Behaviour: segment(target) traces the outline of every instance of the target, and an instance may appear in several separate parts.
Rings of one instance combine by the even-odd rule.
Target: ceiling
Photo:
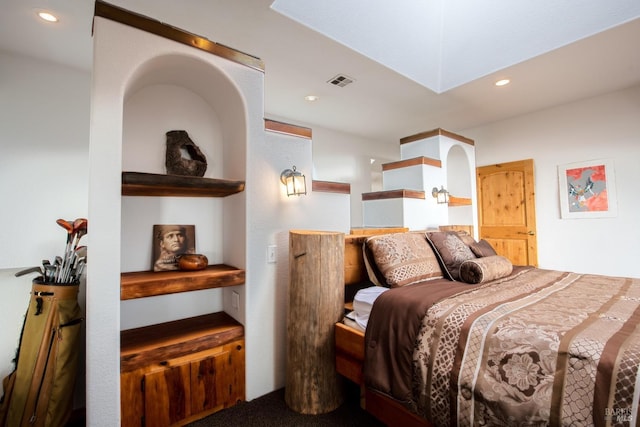
[[[519,10],[499,11],[500,0],[477,2],[466,0],[404,0],[403,8],[371,10],[370,1],[256,0],[114,0],[110,3],[262,58],[265,64],[265,117],[297,124],[324,127],[395,144],[402,137],[439,127],[455,132],[526,113],[640,84],[640,3],[636,0],[582,0],[523,2],[539,5],[541,9]],[[42,58],[86,70],[91,70],[93,0],[3,0],[3,13],[0,17],[0,50]],[[48,9],[60,15],[59,23],[45,24],[36,19],[36,10]],[[354,83],[341,88],[326,82],[341,73],[354,79]],[[492,84],[504,76],[513,82],[499,89]],[[320,97],[315,103],[303,100],[309,93]],[[471,10],[473,5],[481,5],[483,10]]]

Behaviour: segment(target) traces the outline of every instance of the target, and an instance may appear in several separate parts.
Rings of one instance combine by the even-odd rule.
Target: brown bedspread
[[[438,426],[459,425],[630,425],[638,420],[638,369],[640,362],[640,279],[632,279],[579,274],[531,268],[517,268],[509,278],[478,285],[438,280],[391,290],[381,295],[374,304],[365,336],[365,384],[394,398]]]

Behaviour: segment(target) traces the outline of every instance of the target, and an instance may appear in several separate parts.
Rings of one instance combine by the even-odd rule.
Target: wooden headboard
[[[368,275],[365,264],[362,251],[362,245],[367,238],[374,235],[404,232],[410,231],[406,227],[391,227],[389,228],[357,228],[351,229],[350,234],[345,235],[344,272],[345,288],[345,301],[352,301],[355,294],[359,288],[358,285],[368,281]],[[447,225],[438,227],[442,231],[465,231],[473,235],[473,225]]]

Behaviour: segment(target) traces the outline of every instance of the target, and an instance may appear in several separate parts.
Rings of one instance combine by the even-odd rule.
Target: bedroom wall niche
[[[136,346],[146,339],[124,340],[142,325],[168,332],[170,322],[183,322],[177,329],[187,334],[200,327],[194,319],[213,319],[198,334],[205,340],[217,340],[215,329],[237,331],[236,338],[244,342],[243,326],[246,322],[245,272],[247,268],[246,215],[247,145],[263,139],[263,69],[259,60],[237,52],[232,56],[222,54],[229,48],[215,46],[214,52],[195,48],[200,40],[194,35],[192,45],[178,42],[152,32],[162,24],[98,2],[94,19],[94,60],[92,77],[89,207],[92,261],[88,267],[87,288],[87,419],[89,424],[120,423],[121,400],[138,403],[140,390],[130,378],[138,374],[140,366],[121,372],[122,358],[141,350]],[[151,269],[154,224],[195,225],[195,248],[209,259],[209,267],[185,280],[186,272],[154,273]],[[166,131],[185,130],[207,157],[208,165],[204,176],[177,180],[166,175],[165,160]],[[242,387],[233,391],[227,402],[234,403],[245,394],[245,360],[243,351],[234,362],[234,381]],[[174,357],[188,357],[192,341],[179,335],[167,347]],[[133,403],[122,415],[122,426],[146,416]],[[188,419],[194,419],[213,409],[203,407],[184,413]],[[235,290],[240,296],[240,306],[232,307],[231,294]],[[148,32],[135,28],[140,21],[145,21]],[[142,357],[152,363],[154,355]]]
[[[362,194],[363,212],[363,223],[365,227],[406,227],[412,230],[422,230],[447,225],[470,225],[477,229],[477,219],[473,208],[475,199],[475,172],[475,149],[473,141],[467,138],[442,129],[436,129],[400,139],[400,161],[382,164],[383,190]],[[449,204],[438,204],[431,192],[434,187],[439,189],[443,187],[450,192]]]
[[[168,55],[149,60],[138,69],[132,82],[127,86],[123,108],[122,170],[166,175],[166,132],[174,130],[185,130],[207,159],[205,178],[226,178],[225,158],[234,155],[233,145],[227,142],[243,138],[244,120],[222,120],[219,111],[232,112],[234,116],[244,118],[240,97],[228,78],[202,60],[182,55]],[[153,263],[153,247],[156,243],[152,230],[155,224],[187,224],[195,226],[195,242],[191,242],[196,252],[205,255],[211,264],[221,264],[225,262],[223,239],[226,230],[223,213],[226,198],[210,197],[131,197],[122,198],[121,272],[147,271]],[[212,310],[222,310],[222,288],[216,288],[194,292],[127,300],[121,302],[121,330],[174,320],[189,316],[206,314]],[[214,92],[225,92],[224,86],[231,86],[224,100],[210,90],[210,86],[221,87]],[[242,171],[234,170],[232,178],[245,180]],[[231,151],[230,155],[225,156],[225,151]]]

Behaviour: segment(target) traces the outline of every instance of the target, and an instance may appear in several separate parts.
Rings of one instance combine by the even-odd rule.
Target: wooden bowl
[[[206,256],[201,254],[184,254],[179,257],[178,261],[178,265],[181,270],[192,271],[205,269],[208,265],[208,260]]]

